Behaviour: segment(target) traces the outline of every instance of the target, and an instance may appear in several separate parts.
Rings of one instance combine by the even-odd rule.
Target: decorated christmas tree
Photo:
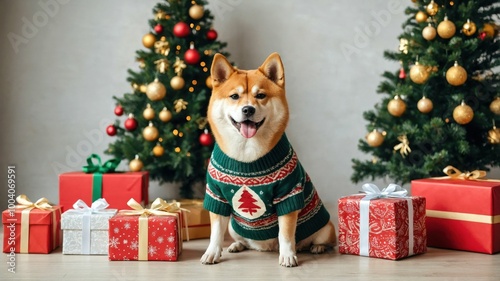
[[[108,134],[116,139],[105,152],[121,159],[128,159],[130,171],[147,170],[154,181],[181,183],[180,196],[187,198],[192,197],[194,184],[205,180],[207,162],[213,147],[213,140],[207,124],[206,113],[211,90],[210,68],[213,56],[218,52],[225,54],[222,50],[227,44],[217,41],[217,33],[212,26],[213,17],[209,10],[205,9],[206,1],[200,0],[169,0],[157,4],[153,10],[154,19],[149,20],[150,31],[141,39],[145,49],[137,50],[136,56],[139,67],[138,71],[129,70],[128,80],[132,87],[131,92],[115,98],[116,102],[115,115],[122,116],[106,129]]]
[[[412,0],[415,4],[405,10],[409,17],[403,25],[403,33],[399,36],[400,44],[399,51],[384,51],[384,57],[400,64],[394,71],[388,71],[383,74],[385,80],[379,84],[377,92],[384,96],[381,102],[375,105],[375,109],[364,112],[363,117],[367,122],[368,135],[359,141],[359,150],[372,155],[372,159],[366,160],[353,159],[354,172],[351,179],[354,183],[366,178],[374,179],[387,177],[400,183],[407,183],[413,179],[444,175],[442,171],[446,166],[451,165],[464,172],[478,169],[488,171],[491,167],[500,166],[500,129],[494,125],[500,126],[500,96],[498,67],[500,63],[500,43],[495,22],[499,17],[500,7],[497,0],[454,1],[450,0]]]

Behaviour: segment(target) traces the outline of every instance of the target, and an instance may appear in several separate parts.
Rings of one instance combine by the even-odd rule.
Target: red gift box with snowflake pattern
[[[109,244],[108,252],[109,260],[116,261],[124,261],[128,260],[133,261],[139,260],[158,261],[176,261],[181,253],[182,249],[181,222],[180,212],[164,216],[154,215],[145,216],[123,215],[119,214],[109,220]]]
[[[393,260],[397,260],[410,256],[427,252],[426,241],[426,224],[425,226],[426,213],[425,198],[413,196],[405,198],[379,198],[370,200],[366,203],[367,205],[365,218],[362,218],[361,202],[365,195],[359,194],[340,198],[338,203],[339,221],[339,253],[346,254],[360,255]],[[410,205],[413,211],[408,210]]]

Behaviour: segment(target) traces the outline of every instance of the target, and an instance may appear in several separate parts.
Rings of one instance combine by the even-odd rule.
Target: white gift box
[[[61,227],[63,231],[63,237],[62,254],[68,254],[95,255],[108,255],[109,225],[107,221],[117,213],[117,209],[105,209],[108,205],[104,199],[98,199],[89,208],[83,201],[79,200],[73,205],[74,209],[71,209],[63,213],[61,219]]]

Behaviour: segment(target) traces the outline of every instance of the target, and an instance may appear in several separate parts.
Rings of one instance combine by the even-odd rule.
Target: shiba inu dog
[[[235,241],[228,248],[228,252],[238,252],[248,249],[263,251],[279,251],[279,264],[288,267],[298,266],[296,252],[307,248],[313,253],[323,253],[326,248],[336,245],[335,228],[314,187],[299,161],[285,134],[285,130],[289,119],[289,113],[285,92],[284,68],[280,56],[273,52],[257,70],[239,70],[234,68],[222,54],[215,54],[211,68],[213,90],[209,104],[207,117],[216,141],[207,171],[207,182],[204,207],[210,211],[211,225],[211,234],[209,246],[201,259],[202,264],[211,264],[219,262],[223,249],[224,236],[229,223],[229,233]]]

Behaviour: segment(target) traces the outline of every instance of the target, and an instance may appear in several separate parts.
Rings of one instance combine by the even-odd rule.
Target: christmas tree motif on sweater
[[[235,210],[238,214],[246,218],[251,218],[251,219],[259,217],[266,212],[266,208],[264,203],[258,194],[251,189],[246,186],[242,186],[235,194],[232,199]]]

